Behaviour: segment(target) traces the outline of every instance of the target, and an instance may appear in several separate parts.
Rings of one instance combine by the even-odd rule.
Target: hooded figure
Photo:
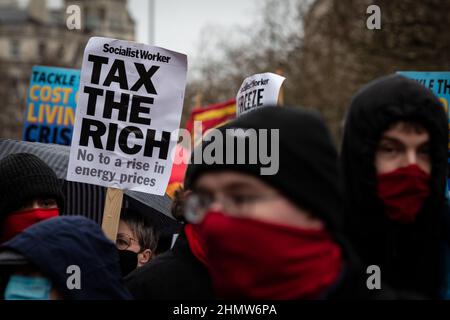
[[[9,241],[0,246],[0,266],[2,273],[2,281],[8,281],[0,285],[4,298],[21,299],[49,299],[49,291],[56,291],[58,299],[75,300],[131,299],[131,295],[123,286],[117,251],[115,245],[107,239],[98,225],[94,222],[84,217],[78,216],[63,216],[49,219],[33,225]],[[39,272],[40,277],[25,277],[17,273],[18,269],[28,264],[33,270],[33,274]]]
[[[448,123],[444,109],[436,96],[417,82],[398,75],[392,75],[375,80],[364,87],[353,98],[346,118],[342,152],[340,160],[345,188],[345,223],[346,235],[352,242],[366,265],[376,265],[380,267],[382,279],[398,290],[407,290],[434,298],[438,292],[442,274],[440,253],[441,225],[446,209],[446,200],[445,195],[447,175]],[[405,122],[425,129],[429,137],[427,151],[431,172],[426,174],[414,165],[383,175],[378,172],[375,162],[376,152],[383,134],[394,125],[401,122]]]
[[[208,164],[204,162],[191,164],[187,170],[185,185],[193,194],[189,196],[185,218],[192,223],[185,228],[193,254],[208,267],[216,294],[219,298],[268,299],[369,299],[378,298],[391,299],[396,296],[384,285],[381,290],[369,290],[366,285],[367,276],[357,258],[341,235],[342,201],[338,178],[337,153],[328,130],[319,116],[314,112],[286,107],[265,107],[242,116],[210,133],[210,138],[195,150],[193,158],[195,162],[195,152],[215,154],[219,160]],[[237,151],[240,142],[245,144],[247,152]],[[228,144],[230,138],[235,140],[233,150]],[[258,149],[257,155],[249,151],[256,145]],[[237,162],[240,156],[246,159],[245,164]],[[271,174],[261,174],[271,166]],[[267,140],[270,146],[263,146]]]

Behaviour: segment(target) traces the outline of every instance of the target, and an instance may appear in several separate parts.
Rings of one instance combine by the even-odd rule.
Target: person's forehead
[[[243,173],[232,171],[219,171],[215,172],[209,172],[205,173],[198,178],[194,186],[196,190],[200,189],[204,190],[213,191],[219,191],[228,188],[232,187],[241,188],[255,188],[259,189],[266,188],[270,188],[264,182],[257,178],[253,176]]]
[[[129,225],[125,221],[121,220],[119,222],[119,228],[118,233],[123,233],[128,235],[131,236],[133,235],[133,233]]]
[[[407,139],[408,138],[419,138],[423,139],[428,140],[429,136],[428,130],[420,124],[416,123],[412,123],[400,121],[393,124],[383,133],[382,137],[387,138]]]

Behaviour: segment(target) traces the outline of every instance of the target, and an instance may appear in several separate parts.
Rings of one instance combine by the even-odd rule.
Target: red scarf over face
[[[37,208],[28,210],[15,212],[8,215],[3,222],[1,230],[1,236],[0,243],[6,242],[30,226],[36,223],[59,215],[59,208]]]
[[[200,237],[199,232],[199,225],[193,224],[187,224],[184,228],[185,233],[190,249],[193,254],[198,260],[202,262],[203,265],[207,267],[208,266],[204,249],[204,246]]]
[[[431,176],[416,165],[411,165],[406,167],[400,168],[388,173],[378,175],[377,180],[377,186],[378,196],[385,206],[385,213],[391,220],[403,223],[413,223],[418,213],[421,209],[425,200],[429,195],[430,191],[429,182]]]
[[[218,212],[211,212],[206,215],[200,226],[200,235],[204,241],[207,260],[214,287],[218,296],[222,298],[245,299],[313,299],[320,298],[337,280],[342,270],[342,259],[340,247],[334,243],[330,235],[324,230],[310,230],[264,222],[251,219],[231,217]]]

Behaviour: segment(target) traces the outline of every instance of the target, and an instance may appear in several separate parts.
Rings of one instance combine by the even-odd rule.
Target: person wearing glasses
[[[122,273],[124,277],[137,268],[141,267],[149,262],[154,255],[158,242],[157,236],[153,227],[149,220],[137,211],[131,209],[127,209],[122,211],[120,219],[116,241],[116,246],[119,253],[119,257]]]
[[[175,248],[170,262],[161,263],[160,270],[169,265],[173,271],[177,262],[182,277],[177,277],[180,285],[173,290],[186,290],[183,285],[193,284],[201,278],[200,286],[211,281],[213,297],[221,299],[258,299],[265,300],[288,299],[393,299],[398,297],[383,283],[380,290],[370,290],[367,284],[368,275],[341,234],[340,220],[342,219],[341,196],[338,179],[337,153],[325,124],[316,113],[296,108],[265,107],[242,116],[219,128],[213,136],[234,137],[236,143],[243,142],[249,151],[251,130],[244,133],[234,129],[255,129],[254,134],[258,134],[260,129],[278,130],[278,134],[272,135],[268,133],[257,136],[258,145],[269,136],[279,138],[271,144],[272,159],[278,156],[279,170],[273,175],[262,175],[260,169],[266,165],[262,161],[242,163],[229,160],[238,154],[226,143],[220,148],[218,141],[206,138],[198,148],[211,150],[211,144],[216,141],[215,152],[223,151],[222,158],[228,160],[211,163],[191,163],[187,170],[184,185],[188,193],[183,212],[186,222],[182,239],[186,245],[179,249],[175,259]],[[140,298],[144,298],[150,287],[155,287],[156,280],[150,283],[143,278],[135,276],[127,282],[127,286],[134,296],[137,291]],[[187,265],[190,260],[189,269],[181,267]],[[253,158],[246,153],[245,159]],[[148,272],[147,279],[152,275]]]

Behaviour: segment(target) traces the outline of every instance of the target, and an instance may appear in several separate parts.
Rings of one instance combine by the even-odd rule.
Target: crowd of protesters
[[[116,244],[107,239],[98,224],[82,216],[65,216],[62,186],[52,169],[35,155],[22,153],[10,155],[0,160],[0,296],[4,299],[147,299],[152,300],[259,299],[263,300],[308,299],[450,299],[450,214],[447,203],[448,135],[447,115],[438,98],[425,87],[400,75],[389,75],[368,84],[352,97],[344,122],[344,136],[339,153],[325,124],[318,113],[298,107],[265,107],[248,113],[216,129],[226,136],[228,129],[278,129],[279,170],[273,175],[261,175],[262,162],[189,163],[182,189],[175,192],[172,214],[183,226],[170,250],[157,254],[158,231],[142,213],[130,209],[122,210]],[[368,266],[375,266],[379,272],[375,287],[370,285]],[[80,279],[70,278],[74,266],[82,271]],[[223,158],[239,156],[223,146]],[[195,147],[205,149],[213,140],[206,140]]]

